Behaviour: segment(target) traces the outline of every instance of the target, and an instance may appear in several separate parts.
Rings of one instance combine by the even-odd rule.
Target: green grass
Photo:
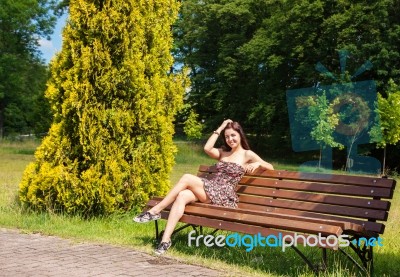
[[[42,213],[23,211],[16,200],[18,187],[24,169],[29,162],[33,160],[33,153],[39,142],[28,141],[20,143],[0,142],[0,227],[11,228],[17,228],[24,232],[36,232],[68,238],[78,242],[87,242],[106,243],[124,246],[151,253],[154,246],[154,224],[132,224],[132,213],[116,214],[108,217],[96,218],[88,220],[75,216],[68,216],[60,214]],[[313,276],[299,256],[292,249],[288,249],[283,253],[279,248],[263,248],[259,247],[247,253],[244,248],[214,247],[189,247],[187,236],[189,229],[180,233],[173,238],[173,246],[167,255],[188,263],[198,264],[222,270],[231,276]],[[398,189],[392,201],[392,207],[383,237],[384,247],[377,247],[375,253],[375,270],[376,276],[397,276],[400,271],[400,243],[397,239],[399,235],[400,224],[397,219],[400,215],[400,194]],[[215,162],[204,154],[200,145],[176,141],[179,150],[176,159],[176,164],[170,178],[173,184],[185,173],[196,173],[199,164],[211,164]],[[362,276],[339,252],[328,252],[328,269],[320,276]],[[306,248],[304,252],[316,262],[321,256],[320,249]],[[296,170],[296,165],[290,165],[271,161],[277,169]],[[166,221],[161,221],[162,227]]]

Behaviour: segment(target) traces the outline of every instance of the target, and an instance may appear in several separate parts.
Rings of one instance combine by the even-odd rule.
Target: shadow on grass
[[[176,241],[174,246],[177,251],[193,256],[198,256],[204,258],[221,261],[227,264],[244,267],[260,272],[283,275],[284,276],[297,276],[300,268],[303,272],[303,268],[305,265],[301,259],[291,253],[290,249],[284,252],[277,248],[266,248],[258,247],[249,252],[248,253],[244,247],[227,247],[229,246],[219,247],[215,246],[211,247],[207,247],[203,244],[200,244],[197,248],[194,244],[189,248],[187,235],[182,234],[173,238]],[[224,231],[216,234],[227,234]]]
[[[247,252],[245,247],[230,247],[226,245],[222,247],[215,246],[208,247],[201,241],[197,247],[194,240],[191,246],[188,245],[188,233],[192,230],[189,228],[173,236],[173,249],[187,257],[194,257],[205,261],[206,265],[217,261],[235,267],[239,267],[246,271],[262,274],[269,274],[275,276],[316,276],[300,256],[293,249],[287,248],[284,253],[281,248],[261,247],[256,247],[252,250]],[[366,276],[366,274],[360,270],[346,257],[338,251],[327,250],[327,269],[319,272],[317,276]],[[400,269],[399,268],[400,253],[390,255],[385,253],[374,253],[375,262],[374,269],[375,276],[396,276]],[[322,250],[315,247],[300,247],[299,248],[313,264],[322,265]],[[153,247],[156,245],[155,238],[156,237],[143,237],[143,243],[151,243]],[[345,249],[358,263],[359,260],[355,253],[350,249]],[[223,231],[218,231],[215,236],[222,234],[226,236],[231,233]],[[205,230],[204,235],[210,234],[210,230]]]
[[[392,251],[391,253],[378,253],[374,254],[375,264],[374,263],[374,268],[375,276],[399,276],[400,272],[400,253],[396,251]]]

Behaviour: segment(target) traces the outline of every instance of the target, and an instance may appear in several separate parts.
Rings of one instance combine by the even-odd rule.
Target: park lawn
[[[154,224],[136,224],[132,223],[133,212],[130,212],[86,220],[76,216],[70,216],[59,214],[39,213],[23,211],[18,204],[17,197],[18,186],[24,169],[29,162],[33,160],[33,154],[38,142],[29,141],[16,143],[0,142],[0,227],[7,228],[16,228],[24,232],[37,232],[46,235],[54,235],[80,242],[93,242],[120,245],[151,253],[154,246]],[[225,271],[230,276],[313,276],[299,256],[293,250],[288,249],[284,252],[277,248],[257,248],[247,253],[244,248],[189,247],[187,236],[189,229],[173,237],[173,246],[167,256],[189,263],[198,264]],[[400,225],[398,219],[400,215],[400,193],[398,188],[395,193],[389,218],[383,238],[383,247],[376,247],[374,252],[375,258],[375,276],[397,276],[400,271],[400,243],[397,239],[399,235]],[[211,164],[215,162],[202,153],[202,146],[177,140],[176,144],[179,150],[176,159],[176,164],[171,175],[171,182],[175,183],[183,173],[196,173],[199,164]],[[339,253],[328,252],[328,269],[321,276],[363,276]],[[304,252],[316,262],[321,256],[320,249],[308,248]],[[274,164],[275,168],[293,170],[296,166],[269,161]],[[162,227],[166,221],[161,221]]]

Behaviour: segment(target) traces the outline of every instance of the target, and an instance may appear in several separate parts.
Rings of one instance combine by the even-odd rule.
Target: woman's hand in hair
[[[230,119],[226,119],[226,121],[225,119],[219,128],[220,129],[224,130],[228,124],[234,122]]]

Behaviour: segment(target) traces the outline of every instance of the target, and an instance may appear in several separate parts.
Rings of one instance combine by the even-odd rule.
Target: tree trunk
[[[0,108],[0,140],[4,139],[3,138],[3,137],[4,131],[3,133],[4,127],[4,119],[3,112],[4,110],[1,106]]]
[[[382,171],[382,175],[385,176],[386,176],[386,167],[385,169],[386,165],[386,146],[385,144],[384,151],[383,162]]]

